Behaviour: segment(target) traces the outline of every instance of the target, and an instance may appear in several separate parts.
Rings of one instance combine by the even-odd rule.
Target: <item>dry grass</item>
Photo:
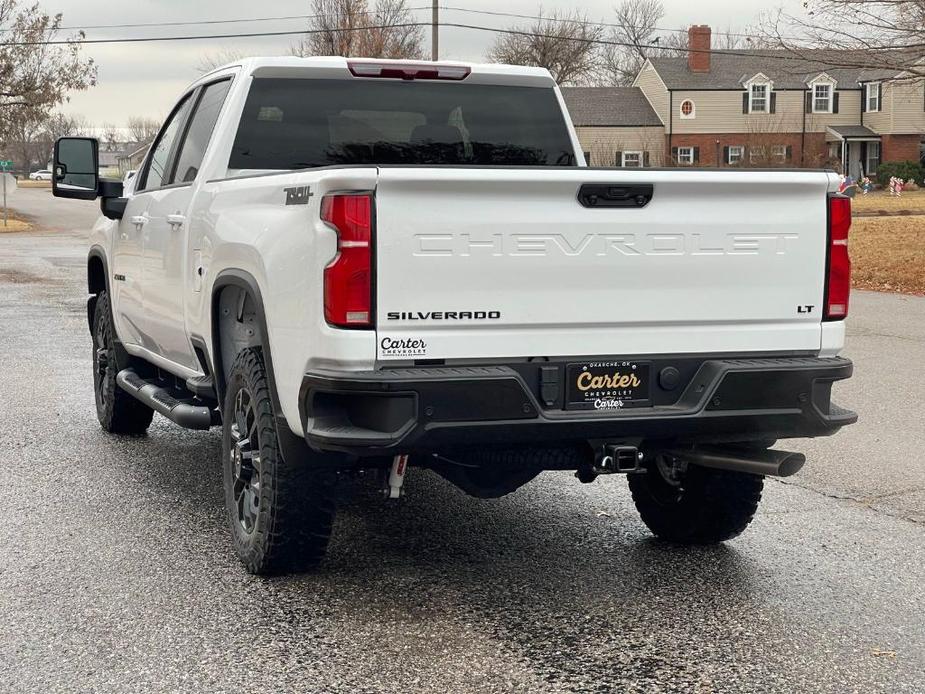
[[[857,218],[853,220],[850,239],[853,285],[858,288],[917,294],[925,294],[925,216],[873,218]]]
[[[891,197],[887,191],[875,191],[864,195],[860,194],[856,195],[852,202],[852,208],[853,212],[898,214],[899,213],[925,214],[925,190],[906,191],[899,197]]]
[[[25,179],[17,181],[17,186],[24,188],[51,188],[51,181],[36,181]]]
[[[8,218],[6,226],[3,223],[2,209],[0,212],[0,233],[9,232],[19,232],[32,230],[33,226],[29,219],[11,210],[8,211]]]

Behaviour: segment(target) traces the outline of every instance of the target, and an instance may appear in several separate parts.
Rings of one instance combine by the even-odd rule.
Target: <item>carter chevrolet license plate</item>
[[[646,406],[650,404],[650,365],[646,363],[620,360],[610,360],[595,362],[574,363],[567,366],[567,395],[566,410],[617,410],[629,407]]]

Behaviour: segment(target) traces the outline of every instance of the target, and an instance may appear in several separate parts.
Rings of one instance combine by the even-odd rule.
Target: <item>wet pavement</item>
[[[0,461],[7,469],[0,513],[0,602],[7,610],[0,627],[0,692],[289,692],[794,692],[920,692],[925,690],[925,482],[922,364],[925,359],[925,299],[861,293],[854,295],[847,355],[856,360],[857,378],[838,387],[839,403],[860,411],[862,422],[832,439],[792,444],[811,457],[803,472],[785,482],[768,481],[757,519],[743,536],[716,548],[684,549],[655,542],[638,519],[623,479],[607,478],[582,486],[569,473],[546,473],[514,495],[493,502],[470,499],[437,477],[412,470],[402,502],[383,502],[371,479],[347,482],[328,558],[315,574],[266,580],[246,575],[232,555],[222,509],[219,433],[182,431],[159,416],[144,439],[116,438],[101,432],[94,416],[85,303],[83,231],[0,235]],[[58,229],[85,229],[95,215],[92,203],[47,202],[37,194],[16,203]]]

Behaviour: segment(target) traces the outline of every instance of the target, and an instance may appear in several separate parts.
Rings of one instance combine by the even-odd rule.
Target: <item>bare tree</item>
[[[30,119],[17,118],[5,128],[7,141],[3,144],[5,151],[9,153],[15,162],[15,168],[27,172],[44,167],[48,159],[49,150],[46,148],[39,124]]]
[[[614,20],[607,39],[613,43],[602,46],[602,70],[604,80],[612,84],[628,84],[632,82],[647,59],[659,51],[652,46],[664,44],[664,48],[671,48],[670,42],[678,40],[679,34],[669,34],[663,38],[657,34],[657,25],[664,15],[664,9],[660,0],[624,0],[614,8]],[[686,43],[686,35],[682,38]]]
[[[99,130],[99,140],[104,147],[111,149],[118,145],[124,136],[120,133],[119,129],[114,123],[104,123]]]
[[[907,78],[925,77],[925,0],[809,0],[803,3],[803,12],[795,14],[782,11],[765,18],[761,25],[763,38],[774,47],[786,49],[799,58],[811,59],[825,66],[889,71]]]
[[[0,141],[8,136],[7,129],[20,120],[37,122],[51,109],[66,100],[68,91],[86,89],[96,82],[96,66],[92,59],[82,59],[80,55],[82,32],[71,36],[64,45],[49,45],[48,41],[59,37],[62,14],[51,16],[41,11],[38,4],[20,6],[20,0],[0,0],[0,36],[4,37],[0,45]]]
[[[368,0],[312,0],[312,18],[309,23],[307,36],[290,50],[296,56],[323,55],[408,59],[421,59],[424,55],[424,32],[405,0],[376,0],[371,9]]]
[[[587,84],[594,81],[600,64],[598,44],[604,34],[602,26],[588,20],[586,15],[575,10],[567,13],[556,12],[537,20],[527,28],[513,27],[497,37],[486,57],[493,62],[546,67],[559,84]]]
[[[129,118],[127,124],[129,133],[132,143],[139,146],[152,142],[158,133],[160,127],[160,123],[157,119],[146,117],[134,116]]]
[[[72,136],[86,136],[92,131],[89,123],[85,117],[81,115],[74,115],[70,116],[60,113],[55,113],[45,120],[42,127],[43,133],[52,143],[61,137]]]

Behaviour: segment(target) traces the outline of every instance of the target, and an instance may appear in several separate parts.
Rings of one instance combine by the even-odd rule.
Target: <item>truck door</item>
[[[124,214],[114,239],[112,265],[113,309],[118,335],[126,343],[152,348],[146,339],[148,332],[143,300],[145,288],[144,265],[144,249],[151,219],[148,213],[152,200],[152,195],[164,185],[164,173],[182,126],[186,121],[191,105],[191,95],[187,94],[176,106],[155,140],[135,183],[134,192],[129,196]]]
[[[153,351],[175,363],[196,370],[200,368],[188,336],[184,311],[184,294],[192,289],[194,264],[189,255],[189,211],[197,183],[198,173],[214,127],[231,83],[229,78],[199,88],[193,96],[191,113],[175,147],[161,187],[151,192],[151,200],[147,210],[148,222],[145,228],[145,241],[143,254],[144,280],[145,343]]]

